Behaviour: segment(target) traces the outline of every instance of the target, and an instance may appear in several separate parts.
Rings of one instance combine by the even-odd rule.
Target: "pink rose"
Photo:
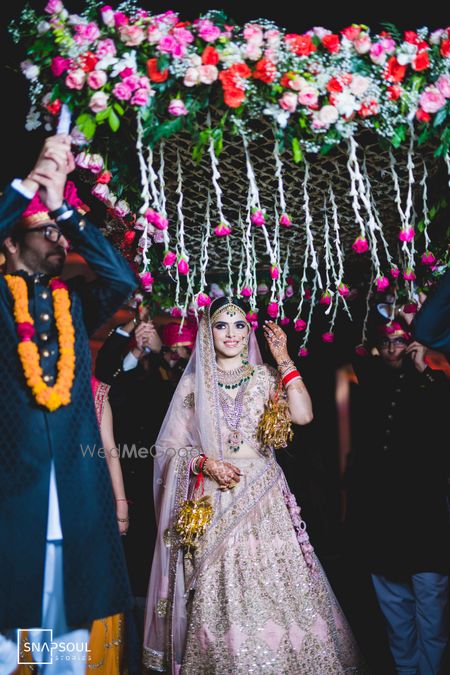
[[[103,6],[101,9],[101,14],[102,20],[105,25],[109,27],[114,27],[115,23],[114,18],[114,11],[112,7],[107,5],[108,6]]]
[[[450,98],[450,76],[445,74],[441,74],[437,81],[435,83],[441,94],[446,98]]]
[[[255,43],[251,42],[249,42],[246,47],[245,50],[245,57],[250,60],[255,61],[259,60],[262,56],[262,51],[259,45]]]
[[[300,332],[304,331],[306,328],[307,324],[304,320],[300,318],[295,321],[294,326],[295,331]]]
[[[31,340],[35,333],[35,330],[33,324],[26,322],[17,323],[16,328],[20,343],[21,342],[26,342]]]
[[[189,267],[188,263],[183,257],[179,259],[177,267],[179,274],[183,275],[187,275],[189,271]]]
[[[297,95],[293,92],[285,92],[279,101],[279,104],[281,108],[291,113],[295,111],[298,103]]]
[[[371,40],[368,34],[361,34],[354,42],[354,46],[357,53],[362,54],[369,52],[371,45]]]
[[[319,304],[323,305],[328,306],[330,305],[332,300],[330,292],[327,289],[322,295],[319,301]]]
[[[168,228],[168,220],[162,215],[153,209],[151,208],[146,211],[145,216],[148,222],[152,224],[159,230],[164,230]]]
[[[164,35],[161,39],[158,44],[158,48],[162,53],[172,54],[176,47],[177,43],[174,37],[170,35]]]
[[[289,216],[285,213],[281,215],[280,220],[280,225],[285,226],[283,227],[288,227],[292,225],[292,222]]]
[[[306,86],[302,88],[298,95],[298,99],[299,103],[308,107],[313,107],[317,105],[318,99],[318,92],[316,88],[310,85],[306,85]]]
[[[244,286],[241,290],[240,295],[247,298],[251,297],[253,292],[251,288],[247,286]]]
[[[303,347],[301,347],[298,353],[298,356],[302,358],[306,358],[309,354],[309,350],[307,348]]]
[[[49,0],[49,1],[46,6],[45,5],[44,11],[49,14],[60,14],[63,9],[63,3],[59,0]]]
[[[115,205],[114,209],[115,215],[116,215],[120,218],[123,218],[130,213],[130,207],[126,200],[119,200]]]
[[[387,54],[382,42],[378,42],[373,44],[370,50],[370,57],[373,62],[378,65],[383,65],[387,58]]]
[[[359,356],[361,357],[365,357],[368,356],[368,352],[366,348],[362,345],[358,345],[355,349],[355,353]]]
[[[199,308],[207,306],[211,304],[211,298],[206,294],[202,292],[201,292],[197,294],[196,299],[196,303]]]
[[[171,310],[170,315],[175,318],[181,318],[183,315],[181,309],[177,307],[173,307]]]
[[[338,293],[339,293],[341,297],[348,297],[348,296],[350,292],[348,287],[345,283],[341,283],[338,287]]]
[[[326,332],[322,334],[321,338],[324,343],[333,343],[334,341],[334,334],[331,332]]]
[[[413,227],[412,226],[402,227],[399,233],[399,240],[403,242],[409,242],[413,240],[415,235],[415,231]]]
[[[199,69],[194,67],[189,67],[186,71],[183,82],[185,86],[190,87],[194,86],[200,82],[200,76]]]
[[[162,263],[164,267],[169,268],[173,265],[176,260],[176,255],[174,252],[170,251],[166,251],[164,255],[164,257]]]
[[[368,243],[366,238],[362,236],[358,236],[355,240],[352,246],[352,248],[356,253],[361,254],[365,252],[369,249]]]
[[[51,69],[54,76],[58,77],[68,70],[70,66],[71,60],[67,58],[64,58],[60,56],[57,56],[52,59],[51,64]]]
[[[215,227],[214,231],[215,235],[219,237],[223,237],[227,236],[231,234],[232,230],[231,226],[227,223],[222,222],[217,226]]]
[[[147,31],[147,39],[150,44],[156,44],[162,39],[163,35],[158,25],[156,24],[152,24],[148,26]]]
[[[110,194],[109,188],[106,184],[96,183],[92,189],[91,192],[95,197],[104,203],[108,201]]]
[[[396,267],[392,267],[390,270],[390,273],[393,279],[397,279],[398,278],[400,274],[400,270]]]
[[[200,82],[209,85],[216,81],[218,77],[218,70],[216,66],[212,65],[203,65],[199,67]]]
[[[147,105],[149,98],[149,91],[145,89],[139,88],[134,93],[130,101],[132,105],[143,106]]]
[[[277,266],[276,265],[272,265],[270,271],[270,273],[271,279],[275,280],[279,278],[279,270]]]
[[[77,167],[84,169],[88,169],[89,167],[90,156],[92,156],[88,153],[83,151],[79,153],[79,154],[75,156],[75,163]]]
[[[88,167],[91,172],[95,174],[96,174],[100,173],[103,168],[104,164],[104,162],[102,156],[98,154],[92,154],[89,158],[89,163]]]
[[[113,93],[118,100],[126,101],[130,99],[132,94],[131,90],[127,86],[122,83],[124,82],[120,82],[115,85],[113,89]]]
[[[184,102],[180,99],[172,99],[169,104],[168,111],[171,115],[176,116],[183,116],[188,115],[188,111],[185,106]]]
[[[104,92],[96,92],[90,99],[89,103],[89,107],[95,114],[104,110],[108,107],[108,102],[109,96]]]
[[[388,278],[385,276],[378,276],[376,280],[376,287],[378,292],[384,292],[388,288],[390,283]]]
[[[139,87],[139,76],[135,74],[132,74],[122,79],[122,83],[129,88],[132,93],[135,90]]]
[[[79,24],[75,26],[75,32],[74,39],[77,44],[91,43],[98,39],[100,35],[100,30],[95,22],[91,22],[86,24]]]
[[[208,19],[199,19],[194,24],[197,29],[199,37],[203,39],[206,42],[214,42],[221,36],[221,29],[214,25],[212,21]]]
[[[87,82],[89,87],[94,90],[103,87],[107,80],[107,75],[105,71],[99,70],[94,70],[88,74]]]
[[[267,314],[272,318],[276,318],[278,315],[279,311],[279,307],[278,302],[274,301],[268,304],[267,309]]]
[[[255,209],[252,214],[251,217],[251,223],[257,226],[261,226],[265,224],[265,217],[263,211],[259,209]]]
[[[419,99],[420,105],[425,112],[430,113],[435,113],[439,110],[444,107],[446,102],[445,97],[441,92],[439,88],[435,86],[428,86],[421,95]]]
[[[262,44],[263,40],[263,32],[261,27],[257,24],[249,24],[245,26],[243,33],[244,37],[248,41],[254,42],[255,43]]]
[[[433,265],[436,261],[436,259],[432,252],[428,251],[427,251],[421,256],[421,260],[422,264],[427,265]]]
[[[183,27],[174,27],[173,34],[177,41],[183,44],[190,44],[195,40],[194,36],[191,31]]]
[[[411,268],[407,268],[407,269],[403,274],[403,276],[404,280],[409,281],[414,281],[416,278],[416,276],[414,272]]]
[[[148,271],[143,273],[140,276],[141,283],[144,289],[144,290],[148,292],[152,290],[152,284],[154,283],[154,279],[152,276],[151,272]]]
[[[122,12],[115,12],[114,15],[114,25],[119,29],[123,26],[128,24],[129,22],[128,17]]]
[[[120,38],[123,43],[128,46],[138,46],[144,41],[145,37],[145,33],[143,28],[137,25],[122,25],[119,29]]]
[[[292,285],[288,285],[285,290],[285,297],[290,298],[294,295],[294,289]]]
[[[80,68],[76,69],[76,70],[69,72],[65,79],[65,83],[68,88],[73,89],[80,90],[82,89],[86,79],[86,75],[84,71]]]
[[[99,59],[101,59],[112,56],[113,58],[117,52],[114,41],[108,38],[98,42],[96,49],[96,54]]]
[[[282,317],[284,318],[280,319],[280,324],[283,325],[288,325],[290,322],[290,318],[288,317]]]

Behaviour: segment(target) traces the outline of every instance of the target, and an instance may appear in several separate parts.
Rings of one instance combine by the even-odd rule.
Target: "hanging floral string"
[[[314,239],[311,227],[313,222],[309,207],[309,195],[308,191],[309,177],[309,163],[305,158],[304,162],[305,170],[303,189],[303,209],[305,217],[306,247],[308,248],[311,259],[311,267],[314,271],[317,278],[317,283],[320,289],[322,289],[323,285],[319,270],[317,256],[314,244]]]
[[[226,236],[231,233],[231,227],[223,212],[222,191],[220,184],[220,180],[221,176],[219,170],[219,161],[215,153],[214,141],[211,133],[210,135],[209,142],[209,154],[211,162],[212,180],[215,192],[217,209],[219,217],[219,227],[222,233],[218,236]],[[211,132],[211,117],[208,111],[208,126]]]
[[[301,315],[303,306],[305,299],[305,285],[308,280],[307,272],[308,268],[309,256],[309,247],[305,244],[305,250],[304,254],[303,267],[302,275],[300,283],[300,290],[299,288],[300,300],[297,308],[297,312],[294,321],[294,325],[298,325],[298,321],[301,319]]]
[[[289,260],[290,248],[289,243],[287,246],[283,270],[279,286],[279,296],[283,301],[281,304],[281,312],[280,316],[282,321],[285,317],[284,306],[284,301],[286,296],[287,280],[289,273]]]
[[[141,193],[142,205],[140,209],[140,213],[143,217],[147,213],[150,203],[150,192],[147,168],[143,152],[143,131],[141,113],[137,114],[137,136],[136,147],[139,164],[142,189]],[[143,232],[141,241],[143,245],[142,249],[143,267],[144,271],[147,271],[149,264],[147,253],[149,247],[148,234],[148,229],[149,223],[146,217],[141,220],[143,228]]]
[[[285,197],[284,183],[283,176],[283,163],[282,163],[278,140],[275,137],[274,150],[274,155],[276,171],[275,172],[278,182],[278,192],[279,202],[281,213],[281,217],[283,220],[283,224],[287,225],[290,221],[289,217],[287,213]],[[278,223],[278,217],[277,220]]]
[[[329,232],[329,224],[327,212],[327,206],[326,197],[324,197],[323,211],[324,223],[324,237],[325,259],[326,292],[326,296],[330,301],[325,312],[327,316],[332,308],[332,301],[335,294],[331,287],[332,286],[331,282],[330,275],[334,270],[331,258],[332,260]],[[337,289],[338,286],[338,280],[334,274],[334,284]]]
[[[423,159],[423,176],[421,180],[421,185],[423,189],[422,195],[423,203],[423,220],[424,226],[423,231],[425,242],[425,250],[427,253],[431,242],[428,232],[428,227],[430,223],[428,203],[428,192],[427,183],[428,173],[426,163]]]
[[[363,321],[360,347],[365,346],[367,342],[367,338],[368,322],[371,310],[371,300],[374,290],[374,277],[372,273],[368,289],[366,296],[366,309],[365,316]]]
[[[200,266],[200,271],[199,294],[204,292],[206,285],[206,271],[207,269],[209,256],[208,251],[210,237],[211,233],[210,210],[210,206],[211,200],[210,193],[208,190],[205,218],[205,227],[202,231],[201,251]]]
[[[315,301],[318,285],[318,277],[314,276],[313,287],[311,298],[311,302],[308,315],[306,328],[304,338],[301,344],[299,352],[299,356],[307,356],[308,354],[307,346],[309,338],[315,306]]]

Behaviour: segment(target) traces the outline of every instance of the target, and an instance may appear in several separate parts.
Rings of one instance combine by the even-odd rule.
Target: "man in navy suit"
[[[37,163],[25,180],[15,180],[6,190],[0,202],[0,245],[6,260],[6,273],[24,281],[28,297],[28,308],[34,324],[33,341],[38,347],[42,381],[51,388],[58,379],[61,352],[53,302],[54,278],[60,276],[69,245],[82,255],[97,275],[92,283],[77,278],[67,283],[70,302],[70,314],[75,336],[75,370],[69,401],[52,410],[38,402],[24,375],[24,367],[18,352],[19,340],[13,295],[5,277],[0,276],[0,511],[0,631],[15,640],[15,629],[51,629],[57,642],[69,641],[85,644],[91,621],[123,611],[131,605],[131,595],[116,518],[114,499],[105,458],[85,451],[88,447],[101,446],[91,390],[91,359],[88,336],[121,306],[137,285],[134,275],[126,262],[77,208],[81,204],[65,179],[74,166],[69,137],[59,135],[47,139]],[[51,673],[85,673],[87,655],[65,662],[56,648],[52,654]],[[17,666],[1,656],[12,643],[0,634],[0,673],[8,673]]]

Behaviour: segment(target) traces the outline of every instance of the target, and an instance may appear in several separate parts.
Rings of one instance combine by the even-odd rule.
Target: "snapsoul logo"
[[[35,664],[42,665],[52,665],[57,661],[86,661],[86,656],[89,651],[87,642],[77,642],[53,640],[53,629],[48,629],[28,630],[22,629],[18,629],[18,643],[17,661],[18,665],[29,665],[31,656]]]

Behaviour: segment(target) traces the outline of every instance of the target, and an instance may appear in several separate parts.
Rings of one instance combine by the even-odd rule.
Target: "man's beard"
[[[21,259],[33,273],[42,273],[51,276],[59,276],[62,271],[66,257],[65,249],[59,247],[44,256],[38,253],[34,249],[26,247],[22,252]]]

